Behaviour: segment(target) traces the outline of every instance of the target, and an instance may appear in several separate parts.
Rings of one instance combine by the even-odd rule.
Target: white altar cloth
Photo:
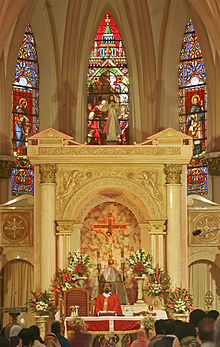
[[[115,329],[115,321],[123,321],[136,322],[141,321],[144,317],[143,315],[137,316],[130,316],[126,315],[124,316],[104,316],[100,317],[96,316],[80,317],[86,322],[108,322],[108,330],[110,331],[114,331]],[[154,320],[163,319],[167,319],[167,315],[166,311],[160,310],[154,310],[156,311],[152,311],[148,314],[150,314]],[[65,332],[65,336],[67,339],[67,322],[71,322],[72,319],[73,321],[73,317],[66,317],[64,321]]]

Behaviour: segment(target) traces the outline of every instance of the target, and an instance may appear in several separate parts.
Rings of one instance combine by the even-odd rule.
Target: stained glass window
[[[92,49],[89,61],[89,66],[87,82],[88,116],[88,127],[87,144],[98,145],[109,143],[116,144],[128,144],[129,140],[129,76],[125,51],[120,34],[110,13],[107,12],[102,21],[98,29]]]
[[[206,137],[207,107],[207,95],[206,74],[204,62],[198,39],[196,35],[194,27],[191,20],[189,19],[186,26],[183,43],[180,56],[179,73],[179,130],[193,137],[193,155],[187,170],[188,194],[196,194],[203,195],[207,194],[207,165],[204,156],[206,149],[207,141]]]
[[[34,174],[31,165],[27,156],[27,147],[28,137],[38,132],[39,128],[39,67],[35,42],[32,31],[31,26],[27,24],[22,44],[19,50],[18,55],[12,89],[13,104],[12,111],[12,134],[13,152],[15,159],[15,165],[12,171],[12,195],[29,194],[33,194],[34,190]]]

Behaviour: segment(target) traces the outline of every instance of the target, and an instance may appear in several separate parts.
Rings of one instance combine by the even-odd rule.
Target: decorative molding
[[[81,146],[51,147],[39,147],[37,152],[39,156],[68,156],[68,155],[72,156],[71,162],[73,158],[76,162],[77,157],[84,156],[88,159],[89,156],[102,156],[111,160],[110,156],[130,156],[136,156],[142,160],[146,156],[162,156],[169,156],[174,155],[182,158],[180,160],[185,162],[181,156],[182,154],[181,147],[150,147],[142,146],[144,147],[130,145],[132,146],[121,147],[123,146]],[[29,148],[28,155],[32,156],[32,148]],[[34,154],[36,155],[36,151]]]
[[[72,220],[70,219],[78,220],[78,215],[80,222],[83,217],[82,213],[79,216],[79,209],[82,204],[85,205],[92,200],[96,200],[97,196],[97,191],[104,189],[102,188],[111,187],[112,192],[119,189],[123,191],[123,196],[125,196],[127,200],[126,205],[129,209],[129,205],[131,205],[133,200],[135,201],[135,205],[138,206],[138,210],[142,211],[142,214],[146,215],[146,218],[141,222],[146,222],[149,217],[152,218],[159,219],[164,217],[163,213],[166,210],[161,207],[165,205],[159,204],[149,193],[149,192],[142,187],[139,182],[133,182],[126,178],[126,175],[122,178],[108,178],[108,171],[101,171],[106,177],[98,180],[92,180],[87,184],[76,192],[77,193],[71,195],[68,200],[62,201],[62,195],[57,194],[57,207],[56,215],[60,217],[57,218]],[[73,206],[78,206],[77,210],[73,211]],[[121,201],[122,196],[116,199],[118,202]],[[164,195],[165,193],[165,187],[161,187],[162,191],[164,188]],[[101,197],[103,195],[98,195]],[[106,198],[110,199],[109,197]]]
[[[10,160],[0,160],[0,179],[8,179],[10,178],[12,173],[12,169],[14,165],[14,162]]]
[[[39,173],[40,171],[40,182],[43,183],[55,183],[56,169],[56,165],[54,164],[40,164]]]
[[[105,202],[107,198],[119,201],[119,200],[126,199],[126,206],[133,206],[136,212],[141,210],[140,206],[137,210],[136,205],[127,196],[125,199],[126,191],[130,191],[134,196],[138,195],[138,197],[144,201],[148,201],[149,208],[153,204],[152,209],[160,211],[162,206],[165,204],[165,178],[162,169],[157,168],[146,170],[125,170],[116,168],[115,170],[105,168],[101,170],[97,169],[91,171],[87,169],[77,170],[68,170],[64,168],[59,168],[56,175],[57,189],[57,202],[56,206],[58,218],[73,219],[69,214],[64,217],[63,213],[69,203],[73,199],[73,195],[76,194],[76,203],[78,206],[84,195],[88,197],[88,192],[90,192],[97,190],[98,195],[104,197]],[[145,222],[146,218],[141,217],[138,222]],[[162,216],[154,213],[154,217],[159,218]],[[110,189],[105,187],[111,187],[111,191]],[[96,200],[100,200],[97,196]],[[87,199],[86,204],[88,204],[88,198]]]
[[[220,224],[219,211],[201,211],[203,210],[197,211],[189,211],[189,245],[194,247],[198,246],[213,247],[218,247],[220,239],[220,231],[215,229],[220,229]],[[201,230],[201,235],[193,236],[192,232],[196,230]]]
[[[27,226],[25,219],[18,215],[9,215],[4,221],[2,229],[2,233],[5,239],[12,242],[17,242],[23,240],[27,234],[28,231]]]
[[[75,230],[76,226],[74,222],[72,221],[66,221],[62,220],[64,221],[57,220],[56,223],[56,235],[71,235],[71,233]]]
[[[150,220],[147,222],[149,222],[148,226],[149,234],[152,235],[160,235],[160,234],[164,235],[166,234],[165,229],[166,231],[166,224],[165,226],[166,220]]]
[[[200,215],[196,218],[195,219],[193,224],[196,231],[198,229],[202,231],[202,233],[196,237],[203,243],[205,242],[207,245],[207,242],[212,241],[214,241],[218,236],[218,231],[213,231],[212,233],[212,230],[218,229],[220,224],[218,219],[212,215],[205,214],[201,214],[203,215]],[[206,232],[210,232],[210,234],[207,234],[203,236],[204,233],[208,233]]]
[[[181,183],[182,165],[178,164],[166,164],[164,168],[164,172],[166,175],[166,184],[181,184]]]

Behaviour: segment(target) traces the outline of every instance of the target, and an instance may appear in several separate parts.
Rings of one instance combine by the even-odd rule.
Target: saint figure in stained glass
[[[191,20],[188,20],[186,27],[180,58],[179,73],[179,130],[193,137],[193,156],[189,165],[188,166],[188,174],[187,178],[188,182],[188,194],[196,194],[203,195],[207,194],[207,165],[204,156],[206,149],[206,123],[207,101],[207,96],[206,75],[204,61],[197,36]]]
[[[13,152],[15,159],[15,165],[12,172],[12,195],[26,194],[33,194],[34,190],[34,175],[33,170],[27,156],[27,149],[28,137],[38,132],[39,128],[39,69],[36,48],[31,26],[27,25],[22,43],[18,53],[18,57],[16,65],[16,70],[13,82],[12,90],[13,94],[13,107],[12,111],[13,119],[12,132]]]
[[[97,144],[99,145],[109,143],[128,144],[129,126],[129,77],[125,52],[120,34],[111,15],[107,12],[98,29],[92,49],[89,61],[89,67],[87,83],[88,113],[88,128],[87,143],[93,145]]]

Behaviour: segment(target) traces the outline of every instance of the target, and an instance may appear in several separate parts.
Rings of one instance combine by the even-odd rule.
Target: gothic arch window
[[[12,195],[29,194],[34,194],[34,174],[31,165],[27,156],[27,147],[28,137],[38,132],[39,128],[39,68],[35,41],[30,24],[28,24],[26,28],[22,43],[18,53],[15,75],[13,80],[12,91],[13,104],[12,109],[12,132],[13,154],[15,158],[15,164],[12,173]]]
[[[98,29],[90,56],[87,83],[88,126],[87,139],[87,144],[100,145],[109,142],[121,144],[128,144],[129,140],[128,136],[129,132],[129,75],[127,65],[127,61],[121,36],[110,13],[107,12],[102,21]],[[111,112],[113,115],[111,121],[109,116]],[[111,131],[113,134],[111,138]]]
[[[206,74],[204,62],[200,46],[192,21],[189,19],[186,26],[183,43],[180,56],[179,73],[179,130],[193,137],[193,155],[187,170],[187,185],[188,194],[192,194],[207,195],[207,165],[204,156],[207,144],[206,134],[207,110],[207,95]]]

